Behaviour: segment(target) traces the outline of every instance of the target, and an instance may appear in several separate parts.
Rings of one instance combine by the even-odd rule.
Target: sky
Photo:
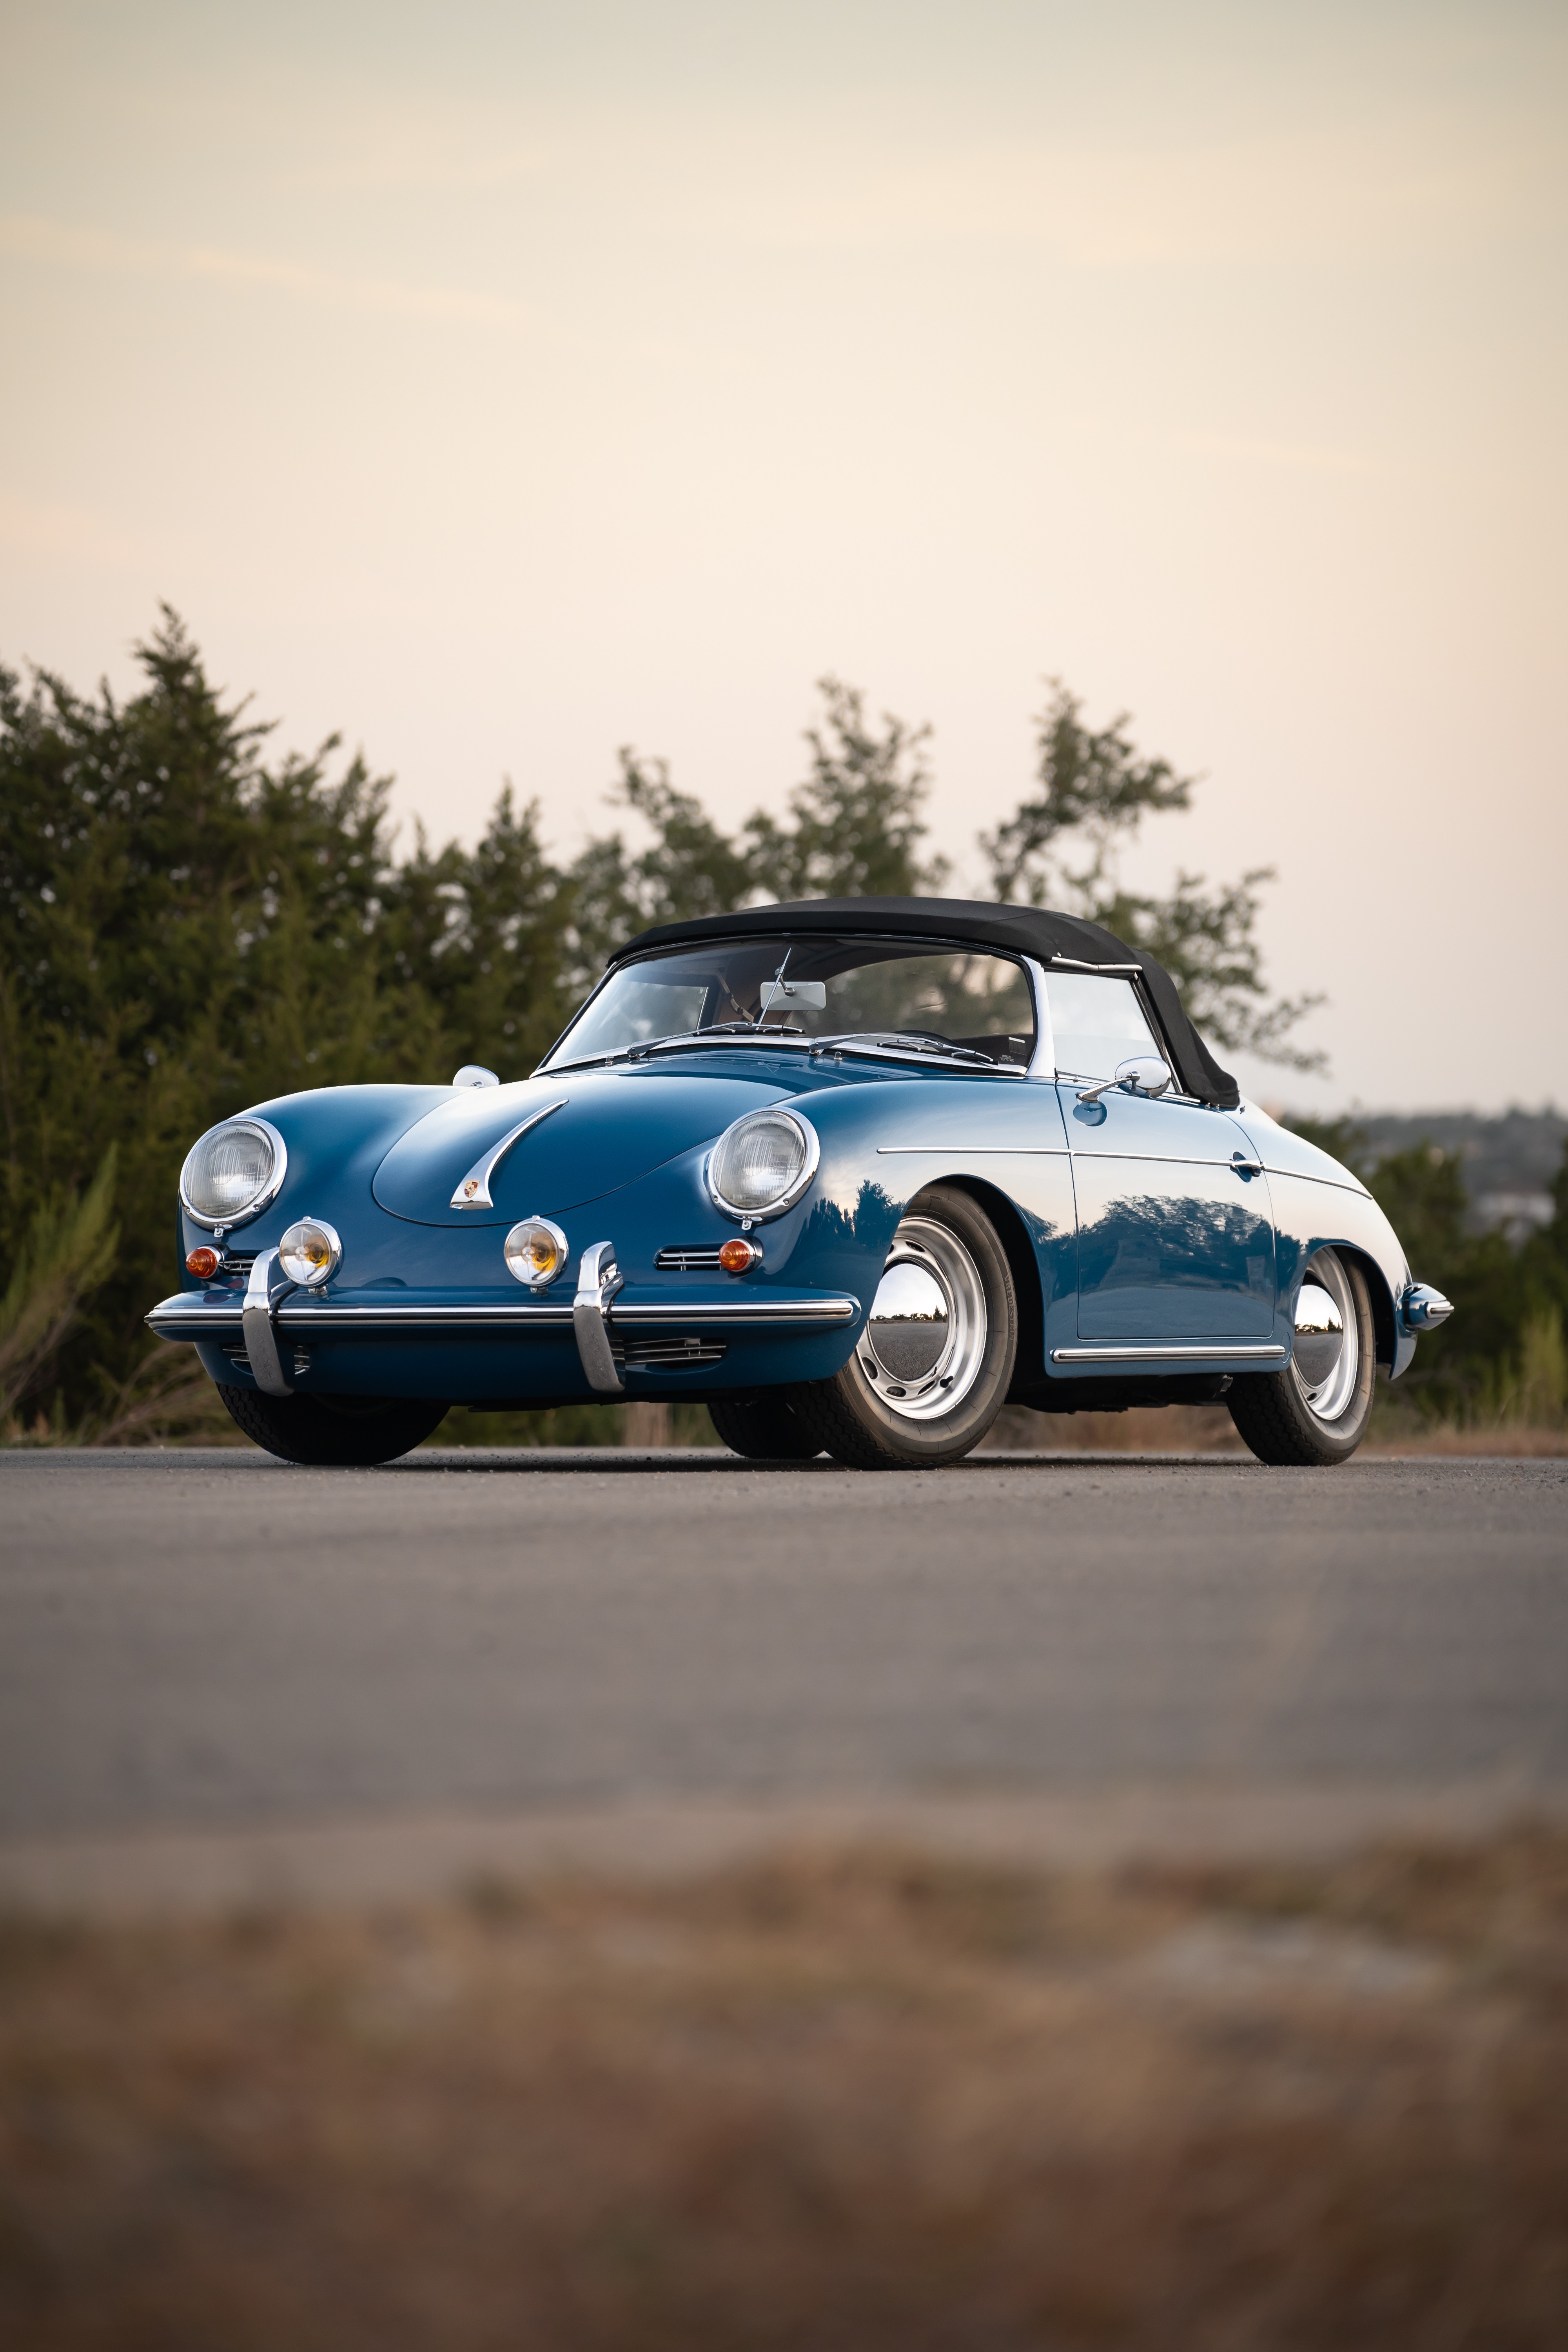
[[[973,838],[1028,793],[1046,677],[1064,678],[1097,725],[1126,709],[1139,747],[1203,778],[1194,812],[1151,826],[1125,869],[1134,887],[1276,866],[1262,928],[1273,982],[1329,996],[1304,1034],[1331,1062],[1323,1079],[1237,1064],[1255,1096],[1318,1110],[1568,1103],[1564,657],[1568,9],[1531,0],[1152,2],[835,0],[396,5],[0,0],[0,659],[126,688],[161,599],[184,614],[216,676],[300,749],[336,730],[395,780],[399,817],[472,838],[510,777],[563,855],[607,824],[617,745],[635,743],[731,824],[800,781],[816,679],[831,671],[932,734],[932,837],[980,888]]]

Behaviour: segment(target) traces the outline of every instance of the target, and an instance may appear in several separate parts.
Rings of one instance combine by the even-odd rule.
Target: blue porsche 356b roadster
[[[533,1076],[511,1084],[467,1066],[449,1087],[360,1085],[288,1096],[216,1126],[189,1151],[180,1183],[186,1281],[147,1318],[164,1338],[195,1344],[237,1423],[263,1447],[296,1463],[384,1462],[424,1440],[454,1403],[491,1409],[642,1397],[700,1399],[730,1447],[760,1459],[830,1455],[862,1468],[938,1465],[968,1454],[1008,1401],[1047,1412],[1224,1400],[1244,1440],[1265,1463],[1334,1465],[1352,1454],[1366,1428],[1377,1364],[1396,1378],[1448,1302],[1413,1279],[1389,1222],[1352,1173],[1247,1102],[1207,1052],[1163,967],[1094,924],[1039,909],[934,899],[859,899],[777,905],[647,930],[626,947]]]

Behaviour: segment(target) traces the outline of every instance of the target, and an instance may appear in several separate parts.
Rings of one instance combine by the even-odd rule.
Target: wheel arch
[[[906,1202],[906,1213],[915,1211],[926,1193],[941,1189],[963,1191],[988,1215],[1007,1258],[1012,1277],[1018,1317],[1017,1344],[1010,1398],[1016,1395],[1022,1381],[1032,1389],[1037,1385],[1044,1360],[1044,1302],[1039,1263],[1020,1211],[1007,1194],[983,1179],[963,1173],[948,1173],[929,1181]]]
[[[1394,1301],[1384,1271],[1370,1252],[1350,1243],[1333,1244],[1340,1258],[1356,1266],[1365,1278],[1373,1322],[1376,1360],[1393,1373],[1396,1357],[1397,1329]]]

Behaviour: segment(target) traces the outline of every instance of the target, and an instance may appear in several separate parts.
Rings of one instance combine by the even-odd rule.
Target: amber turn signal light
[[[187,1271],[199,1279],[210,1279],[218,1272],[221,1262],[217,1252],[209,1246],[202,1245],[190,1250],[185,1262]]]
[[[744,1274],[761,1260],[763,1253],[759,1244],[752,1241],[734,1237],[724,1243],[718,1252],[720,1265],[731,1275]]]

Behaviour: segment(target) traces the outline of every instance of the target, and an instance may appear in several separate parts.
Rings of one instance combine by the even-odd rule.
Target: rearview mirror
[[[770,1010],[784,1005],[796,1009],[824,1011],[826,1006],[826,986],[821,982],[792,982],[786,980],[778,983],[772,991]]]

